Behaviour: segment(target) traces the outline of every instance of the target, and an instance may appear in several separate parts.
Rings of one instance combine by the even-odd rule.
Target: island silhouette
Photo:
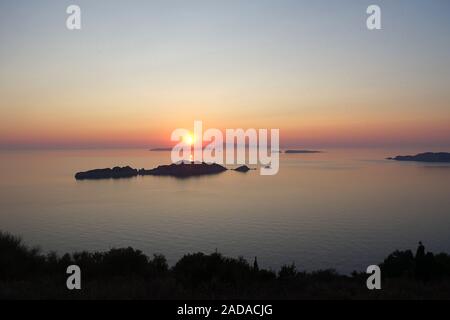
[[[95,169],[83,172],[79,172],[75,174],[75,179],[78,180],[116,179],[129,178],[137,176],[169,176],[183,178],[197,176],[219,174],[228,170],[226,167],[215,163],[209,164],[202,162],[203,163],[187,162],[183,162],[169,165],[162,165],[152,169],[135,169],[129,166],[99,169]],[[239,172],[245,173],[251,170],[248,166],[244,165],[232,170]]]
[[[430,152],[424,152],[426,153],[422,153],[414,155],[400,156],[386,158],[389,160],[402,161],[428,162],[435,163],[441,163],[450,162],[450,153],[446,152],[436,152],[438,153]]]

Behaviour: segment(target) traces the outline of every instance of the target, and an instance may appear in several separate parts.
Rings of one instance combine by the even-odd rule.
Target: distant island
[[[192,162],[175,164],[163,165],[153,169],[142,169],[138,170],[130,167],[131,166],[100,169],[96,169],[83,172],[79,172],[75,174],[75,179],[78,180],[116,179],[129,178],[137,176],[170,176],[183,178],[197,176],[218,174],[228,170],[226,167],[218,164],[196,163]],[[244,165],[233,170],[244,173],[247,172],[251,169]]]
[[[167,147],[169,148],[154,148],[149,150],[149,151],[156,152],[161,152],[172,151],[173,148]]]
[[[427,163],[445,163],[450,162],[450,153],[444,152],[435,153],[431,152],[426,152],[428,153],[421,153],[413,156],[409,155],[405,156],[400,156],[386,158],[389,160],[402,161],[429,162]]]
[[[249,171],[252,170],[252,169],[245,165],[239,167],[233,170],[235,171],[242,172],[244,173]]]
[[[318,153],[322,153],[322,151],[310,150],[297,150],[293,149],[295,150],[286,150],[285,153],[288,154],[309,154]]]

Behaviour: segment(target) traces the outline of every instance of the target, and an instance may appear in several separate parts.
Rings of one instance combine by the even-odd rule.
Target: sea
[[[116,180],[78,181],[73,177],[76,172],[90,169],[129,165],[135,168],[150,168],[171,162],[170,152],[154,152],[144,149],[74,150],[0,150],[0,230],[22,237],[25,244],[39,247],[44,252],[55,251],[60,254],[67,252],[108,250],[112,248],[131,247],[141,250],[150,256],[157,253],[165,255],[171,266],[185,254],[198,252],[211,253],[217,251],[229,257],[245,257],[251,264],[256,256],[259,266],[277,271],[283,265],[294,263],[298,270],[334,269],[341,273],[366,270],[367,266],[381,263],[386,256],[396,250],[415,250],[419,241],[423,242],[427,250],[435,252],[450,252],[450,164],[432,164],[386,160],[389,156],[413,154],[423,151],[445,151],[449,150],[391,149],[351,149],[339,148],[312,154],[280,154],[280,167],[277,175],[263,177],[257,169],[244,173],[229,171],[216,175],[182,179],[170,177],[147,176]]]

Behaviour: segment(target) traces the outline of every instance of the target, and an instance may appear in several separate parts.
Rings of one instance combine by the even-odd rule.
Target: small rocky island
[[[249,166],[243,165],[239,167],[233,170],[236,171],[240,172],[245,173],[251,170],[253,170],[248,167]]]
[[[84,172],[79,172],[75,174],[75,179],[78,180],[114,179],[129,178],[137,176],[168,176],[184,178],[187,177],[218,174],[228,170],[227,168],[218,164],[213,164],[188,162],[189,163],[182,163],[166,165],[162,165],[150,170],[144,169],[137,170],[128,166],[124,167],[118,167],[102,169],[96,169]],[[247,172],[244,170],[237,170],[241,172]]]
[[[399,156],[387,158],[388,160],[403,161],[427,162],[430,163],[445,163],[450,162],[450,153],[444,152],[435,153],[431,152],[426,152],[428,153],[421,153],[413,156],[411,155],[403,156]]]

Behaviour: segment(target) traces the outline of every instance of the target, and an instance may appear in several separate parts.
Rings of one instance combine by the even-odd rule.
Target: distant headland
[[[291,150],[286,150],[285,153],[288,154],[307,154],[322,153],[322,151],[310,150],[299,150],[293,149]]]
[[[100,169],[96,169],[83,172],[79,172],[75,174],[75,179],[78,180],[116,179],[129,178],[137,176],[165,176],[180,177],[180,178],[197,176],[218,174],[229,170],[225,167],[218,164],[196,163],[192,162],[182,163],[158,166],[157,168],[146,170],[148,169],[142,169],[138,170],[130,167],[131,166]],[[244,173],[252,170],[246,166],[242,166],[233,170]]]
[[[427,153],[422,153],[412,156],[413,155],[402,156],[390,157],[386,160],[405,161],[425,162],[432,163],[445,163],[450,162],[450,153],[444,152],[435,153],[431,152],[425,152]]]

